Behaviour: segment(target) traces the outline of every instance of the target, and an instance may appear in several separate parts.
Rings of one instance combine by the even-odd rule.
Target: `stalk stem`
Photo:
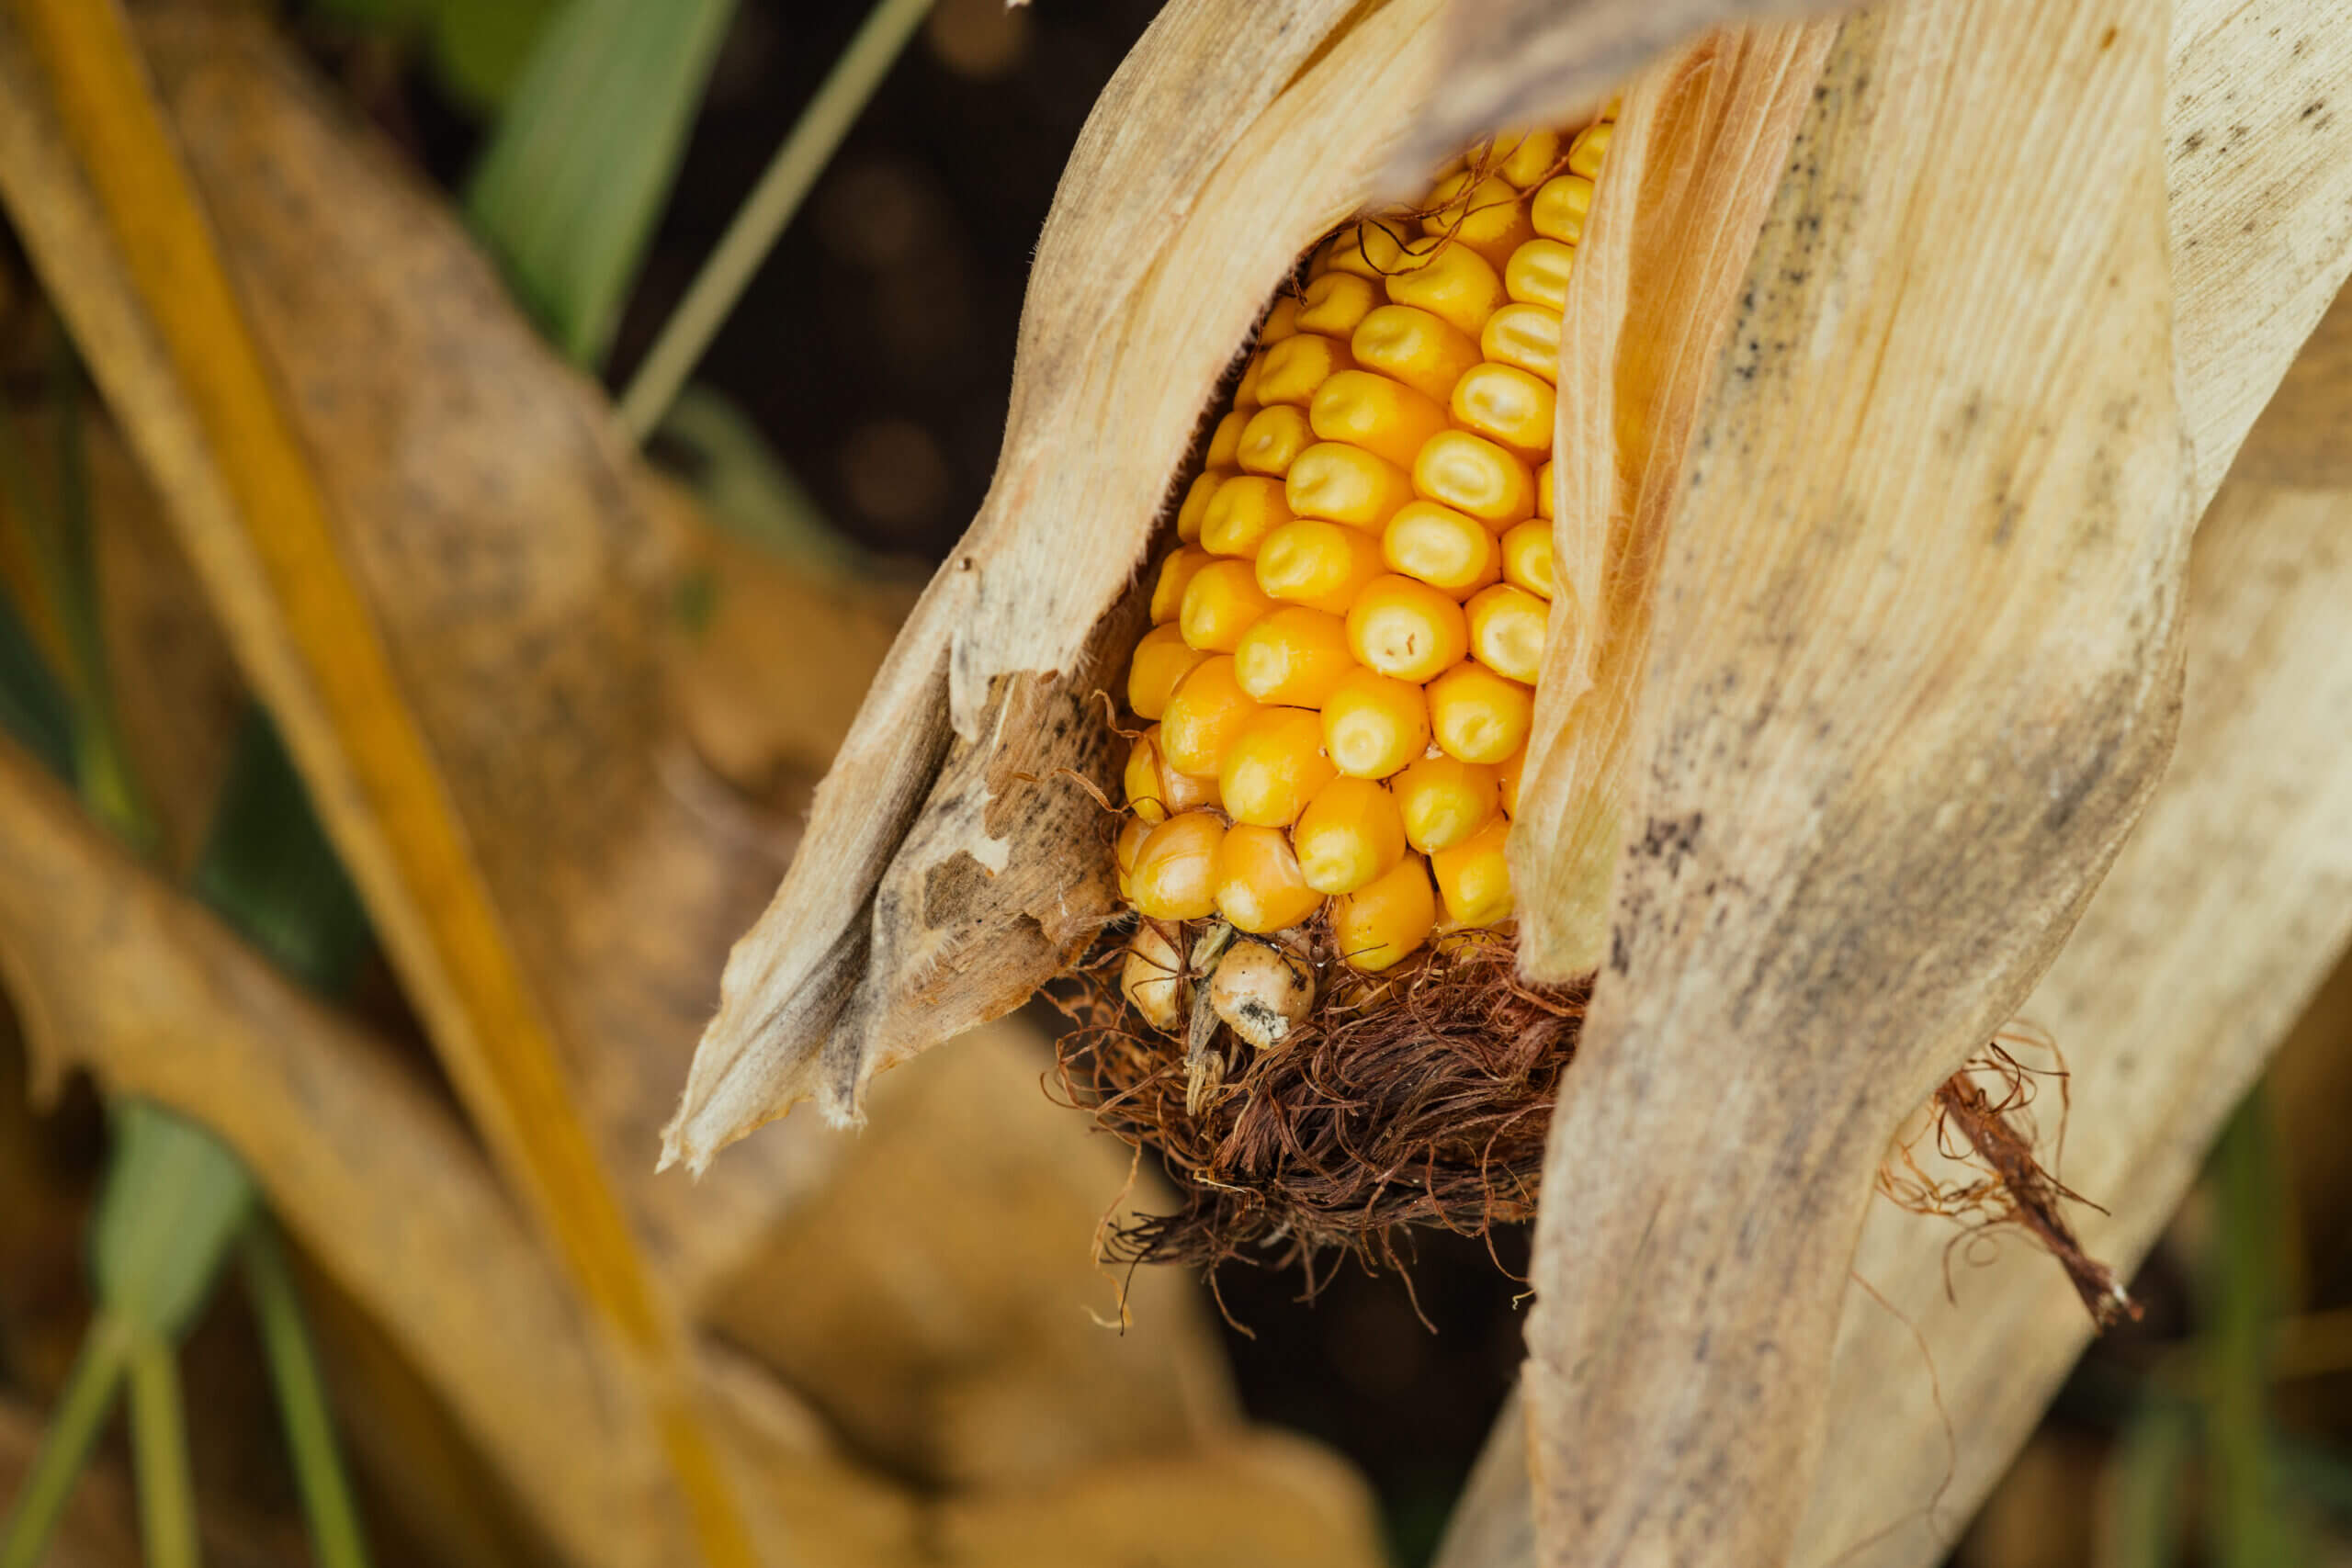
[[[53,1532],[113,1405],[126,1371],[128,1341],[118,1322],[103,1315],[92,1321],[34,1460],[0,1534],[0,1568],[37,1568],[45,1557]]]

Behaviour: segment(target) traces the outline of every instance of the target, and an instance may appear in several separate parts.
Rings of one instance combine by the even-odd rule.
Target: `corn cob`
[[[1270,936],[1326,916],[1339,956],[1366,974],[1391,968],[1446,931],[1506,926],[1513,913],[1506,849],[1553,590],[1550,476],[1561,310],[1612,122],[1608,113],[1573,137],[1539,130],[1487,142],[1445,172],[1419,209],[1368,217],[1329,238],[1271,312],[1177,515],[1178,542],[1151,573],[1151,631],[1135,652],[1127,697],[1144,730],[1125,774],[1130,817],[1117,846],[1123,895],[1141,916],[1150,974],[1165,975],[1169,942],[1151,923],[1220,918],[1244,932]],[[1137,1003],[1164,1028],[1176,1010],[1164,983]]]

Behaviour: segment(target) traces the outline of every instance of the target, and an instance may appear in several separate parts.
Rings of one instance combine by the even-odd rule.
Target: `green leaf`
[[[116,1105],[114,1154],[94,1221],[92,1263],[96,1292],[101,1310],[133,1331],[175,1343],[202,1307],[230,1242],[251,1211],[254,1190],[234,1155],[206,1129],[142,1100],[123,1100]]]
[[[370,929],[362,900],[342,867],[313,811],[304,785],[264,710],[251,709],[194,880],[198,896],[287,971],[325,995],[345,991],[370,942]]]
[[[0,596],[0,728],[63,779],[73,775],[74,733],[72,714],[64,694],[5,594]]]
[[[715,54],[732,10],[732,0],[571,0],[540,37],[465,195],[469,221],[503,261],[511,282],[562,350],[582,366],[599,365],[607,350],[623,304],[666,197]]]
[[[508,103],[547,22],[558,10],[560,0],[447,0],[437,7],[433,27],[434,61],[441,80],[457,96],[481,110],[499,110]]]

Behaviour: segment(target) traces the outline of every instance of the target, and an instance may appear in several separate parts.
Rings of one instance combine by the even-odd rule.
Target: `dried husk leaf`
[[[1639,79],[1628,93],[1603,170],[1565,316],[1555,450],[1570,457],[1555,465],[1556,592],[1510,858],[1520,901],[1520,968],[1530,977],[1561,982],[1592,972],[1606,949],[1609,886],[1621,835],[1622,775],[1646,663],[1653,582],[1693,425],[1715,382],[1721,352],[1760,225],[1837,27],[1821,24],[1712,33]]]
[[[1607,954],[1552,1134],[1538,1224],[1527,1381],[1542,1562],[1778,1562],[1788,1553],[1825,1431],[1829,1351],[1871,1176],[1893,1125],[2007,1017],[2075,919],[2162,768],[2177,708],[2179,593],[2191,516],[2172,376],[2160,146],[2165,7],[2141,0],[2083,10],[1951,2],[1889,6],[1842,24],[1756,250],[1665,534]]]
[[[237,1149],[311,1257],[369,1310],[433,1382],[541,1527],[577,1562],[623,1567],[676,1561],[688,1538],[661,1487],[659,1461],[605,1349],[475,1148],[421,1084],[379,1043],[292,987],[207,914],[141,871],[17,750],[0,746],[0,968],[31,1047],[36,1091],[52,1094],[68,1066],[88,1067],[111,1091],[150,1096],[204,1122]]]
[[[1406,189],[1418,165],[1446,157],[1498,125],[1554,123],[1578,118],[1685,41],[1719,28],[1727,32],[1846,8],[1815,0],[1454,0],[1442,84],[1400,149],[1393,184]],[[1611,157],[1622,157],[1623,141],[1611,141]]]
[[[1383,7],[1202,0],[1164,10],[1096,105],[1041,242],[1025,313],[1006,439],[996,479],[977,520],[904,628],[818,796],[799,854],[770,909],[730,956],[721,1000],[665,1139],[665,1156],[702,1168],[717,1149],[811,1095],[835,1121],[854,1121],[872,1073],[1020,1002],[1060,966],[1114,906],[1106,857],[1069,852],[1101,837],[1099,807],[1062,770],[1109,782],[1110,741],[1093,696],[1127,645],[1107,617],[1142,560],[1169,485],[1234,346],[1301,249],[1358,204],[1434,67],[1439,0],[1396,0]]]

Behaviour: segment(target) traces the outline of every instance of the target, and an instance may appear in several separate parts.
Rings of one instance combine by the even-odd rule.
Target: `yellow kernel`
[[[1537,304],[1563,311],[1575,261],[1575,246],[1556,240],[1541,237],[1526,241],[1510,255],[1504,271],[1505,290],[1513,301]]]
[[[1274,302],[1260,330],[1259,342],[1261,346],[1270,346],[1292,336],[1301,329],[1299,321],[1299,302],[1295,297],[1284,293]]]
[[[1161,728],[1155,724],[1133,743],[1122,775],[1125,798],[1135,818],[1148,825],[1156,825],[1169,815],[1158,742]]]
[[[1406,305],[1383,305],[1368,314],[1351,340],[1351,353],[1360,367],[1382,373],[1439,401],[1447,399],[1459,378],[1482,360],[1475,333],[1465,333],[1428,311]]]
[[[1480,663],[1511,680],[1532,685],[1539,679],[1544,659],[1548,607],[1544,601],[1517,587],[1498,583],[1476,593],[1464,607],[1472,653]]]
[[[1231,469],[1213,468],[1195,478],[1188,491],[1178,513],[1178,535],[1181,542],[1195,543],[1200,537],[1209,502],[1223,480],[1231,475]]]
[[[1461,660],[1468,650],[1467,630],[1461,605],[1442,592],[1407,577],[1391,574],[1374,581],[1359,596],[1346,617],[1351,648],[1359,662],[1383,675],[1408,682],[1427,682]]]
[[[1526,757],[1526,749],[1524,745],[1498,767],[1498,781],[1502,808],[1507,816],[1516,816],[1521,782]]]
[[[1430,682],[1425,690],[1434,743],[1448,755],[1464,761],[1489,764],[1503,763],[1526,742],[1532,725],[1532,689],[1510,680],[1475,661],[1464,660]]]
[[[1183,637],[1193,648],[1229,654],[1249,626],[1272,608],[1272,601],[1257,587],[1253,564],[1247,560],[1221,559],[1199,570],[1186,588],[1179,617]]]
[[[1480,340],[1484,358],[1513,366],[1556,385],[1561,322],[1559,312],[1543,305],[1519,303],[1503,306],[1487,321]]]
[[[1501,280],[1494,265],[1467,245],[1445,245],[1416,268],[1388,276],[1385,287],[1390,302],[1426,310],[1466,334],[1477,334],[1506,299]]]
[[[1271,598],[1343,616],[1363,587],[1385,571],[1378,540],[1363,530],[1324,520],[1300,520],[1277,528],[1261,542],[1256,563],[1257,583]]]
[[[1507,852],[1509,822],[1498,818],[1466,840],[1430,856],[1430,864],[1448,920],[1457,927],[1489,927],[1510,918],[1514,906]]]
[[[1382,555],[1391,571],[1419,580],[1457,600],[1464,599],[1499,579],[1501,551],[1494,535],[1482,524],[1454,510],[1424,501],[1416,501],[1400,509],[1383,533]]]
[[[1555,501],[1553,484],[1553,464],[1547,460],[1538,468],[1535,477],[1537,516],[1548,521],[1555,517]]]
[[[1221,806],[1216,779],[1213,773],[1202,775],[1182,773],[1169,767],[1163,755],[1160,761],[1162,800],[1168,811],[1173,813]]]
[[[1380,784],[1362,778],[1341,777],[1329,782],[1307,804],[1293,830],[1293,843],[1306,885],[1318,892],[1333,895],[1347,894],[1367,886],[1392,868],[1407,852],[1402,824],[1394,796]]]
[[[1157,742],[1163,770],[1215,779],[1230,739],[1261,708],[1238,685],[1230,656],[1206,660],[1180,682],[1161,720]]]
[[[1532,460],[1549,451],[1553,443],[1555,400],[1552,386],[1523,370],[1504,364],[1484,363],[1464,375],[1456,384],[1450,402],[1454,422]]]
[[[1407,853],[1386,874],[1333,904],[1332,938],[1342,960],[1357,970],[1374,973],[1390,968],[1418,950],[1427,940],[1436,922],[1437,906],[1426,862],[1418,854]]]
[[[1508,134],[1497,140],[1495,151],[1497,171],[1515,186],[1524,189],[1540,183],[1559,161],[1561,139],[1555,131],[1538,130],[1518,136],[1515,141]]]
[[[1498,530],[1532,514],[1534,493],[1533,476],[1524,460],[1490,441],[1464,431],[1449,431],[1433,437],[1417,457],[1412,474],[1414,487],[1422,497],[1455,508]]]
[[[1140,640],[1131,661],[1127,689],[1129,708],[1145,720],[1159,720],[1163,715],[1175,686],[1210,655],[1187,645],[1178,625],[1158,625]]]
[[[1412,231],[1411,224],[1396,217],[1368,219],[1340,231],[1329,252],[1329,268],[1332,272],[1355,276],[1378,284],[1396,274],[1422,265],[1438,248],[1438,242]]]
[[[1319,709],[1341,679],[1356,666],[1349,649],[1344,623],[1338,615],[1297,604],[1275,609],[1244,634],[1234,653],[1238,682],[1256,702]]]
[[[1323,753],[1319,715],[1305,708],[1266,707],[1239,728],[1227,747],[1218,772],[1219,793],[1226,810],[1236,821],[1267,827],[1288,828],[1315,793],[1334,778],[1336,771]]]
[[[1573,173],[1589,178],[1597,176],[1611,141],[1611,126],[1605,118],[1577,133],[1570,147],[1568,166]]]
[[[1499,808],[1498,775],[1496,768],[1442,755],[1416,760],[1390,782],[1397,801],[1408,843],[1423,853],[1447,849],[1464,841],[1494,819]]]
[[[1212,496],[1203,525],[1199,546],[1211,557],[1254,558],[1266,534],[1292,519],[1281,479],[1247,473],[1226,480]]]
[[[1215,911],[1217,852],[1226,831],[1224,824],[1207,811],[1191,811],[1173,816],[1152,829],[1138,848],[1129,881],[1135,908],[1147,917],[1161,919],[1193,919],[1204,918]]]
[[[1429,749],[1430,732],[1427,701],[1420,686],[1359,668],[1343,677],[1321,707],[1325,751],[1340,773],[1368,780],[1385,778],[1399,771]]]
[[[1298,454],[1285,478],[1285,499],[1293,513],[1375,531],[1396,511],[1413,497],[1412,480],[1405,469],[1366,450],[1340,442],[1317,442]]]
[[[1325,897],[1306,886],[1286,833],[1276,828],[1245,825],[1228,829],[1219,846],[1216,901],[1218,913],[1239,930],[1262,936],[1295,926],[1315,915]]]
[[[1345,343],[1335,339],[1302,333],[1270,347],[1256,388],[1259,400],[1262,406],[1306,407],[1317,388],[1332,375],[1352,364]]]
[[[1516,186],[1494,175],[1469,186],[1466,170],[1440,186],[1447,192],[1442,198],[1434,191],[1430,205],[1438,209],[1422,221],[1425,232],[1451,237],[1454,244],[1466,246],[1495,268],[1501,267],[1519,245],[1534,235],[1524,201]]]
[[[1446,412],[1441,404],[1405,385],[1363,369],[1335,373],[1317,389],[1308,412],[1312,428],[1318,440],[1351,444],[1400,468],[1408,467],[1428,439],[1449,427]]]
[[[1501,537],[1502,570],[1505,581],[1546,602],[1555,594],[1555,568],[1553,525],[1549,520],[1531,520],[1509,529]]]
[[[1365,315],[1380,303],[1380,288],[1370,280],[1346,273],[1328,273],[1308,282],[1297,316],[1298,329],[1347,342]]]
[[[1148,821],[1138,812],[1128,815],[1114,843],[1114,863],[1120,897],[1132,903],[1132,875],[1142,840],[1163,816],[1156,816]]]
[[[1250,474],[1277,478],[1284,475],[1298,454],[1313,442],[1311,424],[1302,409],[1280,404],[1255,411],[1242,432],[1238,457],[1241,468]]]
[[[1261,347],[1252,354],[1237,386],[1233,400],[1235,410],[1244,412],[1255,409],[1258,405],[1257,386],[1267,351]]]
[[[1164,558],[1157,573],[1150,601],[1150,617],[1155,626],[1175,620],[1181,611],[1182,596],[1192,577],[1212,558],[1208,551],[1194,545],[1182,545]]]
[[[1563,174],[1544,183],[1535,194],[1530,206],[1533,231],[1542,237],[1568,245],[1580,243],[1595,189],[1591,178],[1577,173]]]
[[[1237,410],[1225,413],[1214,428],[1204,461],[1206,468],[1230,469],[1237,466],[1240,437],[1248,420],[1248,414]]]

